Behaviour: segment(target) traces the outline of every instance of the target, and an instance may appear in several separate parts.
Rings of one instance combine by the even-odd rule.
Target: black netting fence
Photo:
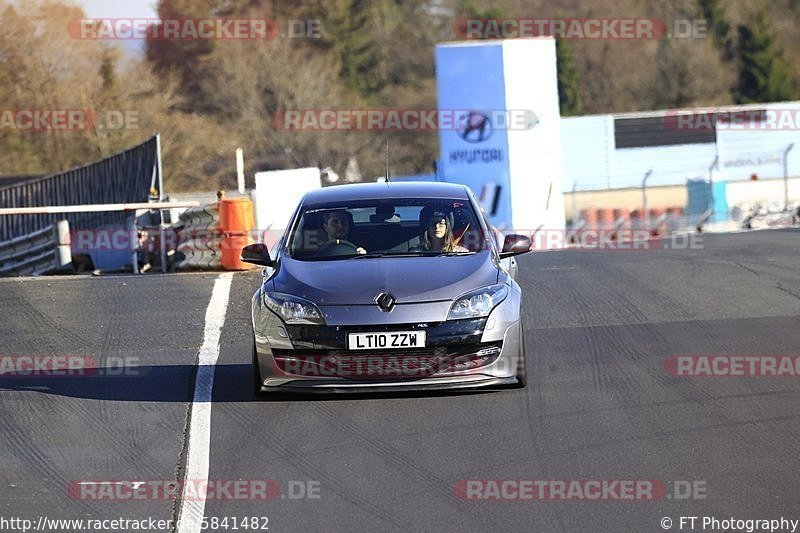
[[[158,183],[157,168],[157,138],[153,137],[140,145],[100,161],[61,173],[13,185],[0,186],[0,208],[22,207],[146,202],[152,185]],[[117,212],[101,213],[52,214],[30,215],[0,215],[0,242],[29,234],[64,219],[69,220],[70,230],[91,229],[103,226],[126,225],[133,213]]]

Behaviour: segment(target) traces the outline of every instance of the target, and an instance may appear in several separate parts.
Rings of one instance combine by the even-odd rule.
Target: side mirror
[[[505,237],[503,247],[500,256],[501,259],[529,252],[532,245],[532,242],[530,238],[524,235],[510,234]]]
[[[260,243],[256,243],[247,246],[242,250],[241,257],[241,261],[267,267],[272,267],[274,264],[269,255],[269,250],[266,244]]]

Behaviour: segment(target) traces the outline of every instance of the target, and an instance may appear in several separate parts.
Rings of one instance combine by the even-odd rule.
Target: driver
[[[351,227],[351,216],[346,210],[333,210],[323,213],[323,228],[327,234],[328,238],[328,242],[341,241],[349,241],[349,235]],[[362,247],[356,245],[356,252],[359,254],[367,254],[366,250]]]

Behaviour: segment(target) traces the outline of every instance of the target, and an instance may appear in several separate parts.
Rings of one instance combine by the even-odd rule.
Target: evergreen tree
[[[730,34],[731,30],[731,25],[727,20],[724,7],[721,5],[720,0],[698,0],[700,15],[707,21],[707,28],[711,35],[717,48],[721,50],[723,59],[726,61],[732,60],[734,55],[733,42]]]
[[[796,94],[792,84],[789,69],[782,49],[776,42],[776,37],[766,21],[764,11],[760,10],[756,15],[750,17],[750,24],[741,24],[737,26],[738,42],[736,48],[740,63],[738,80],[734,93],[735,101],[740,104],[775,101],[792,100]]]
[[[507,18],[509,16],[503,8],[496,6],[492,6],[485,8],[479,7],[474,0],[463,0],[462,9],[466,18],[483,19],[500,19]]]
[[[570,45],[565,39],[557,39],[556,45],[558,84],[560,111],[562,116],[572,116],[581,114],[583,110],[580,94],[580,80],[578,71],[574,56]]]
[[[501,7],[493,6],[482,8],[476,4],[475,0],[462,0],[460,7],[460,10],[464,19],[495,20],[509,18],[509,14]],[[478,39],[492,39],[496,37],[480,35]]]
[[[436,41],[434,24],[430,22],[426,0],[415,0],[400,2],[396,0],[332,0],[326,4],[325,11],[327,15],[324,34],[334,51],[339,64],[340,76],[345,85],[362,97],[374,103],[386,94],[384,89],[397,86],[418,87],[421,80],[431,79],[433,75],[433,55],[431,51]]]
[[[378,17],[374,3],[370,0],[351,0],[335,20],[334,39],[340,66],[340,77],[347,86],[365,98],[379,92],[390,83],[382,70],[388,65],[382,64],[380,53],[372,34]]]

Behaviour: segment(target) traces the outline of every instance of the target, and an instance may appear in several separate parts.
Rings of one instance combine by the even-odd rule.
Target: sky
[[[73,2],[81,6],[88,18],[119,18],[152,19],[157,18],[156,9],[157,0],[73,0]],[[142,54],[145,46],[144,41],[127,40],[118,42],[118,46],[124,50],[125,56],[134,58]]]
[[[72,0],[77,4],[82,6],[87,16],[91,18],[157,18],[155,6],[158,0]]]

